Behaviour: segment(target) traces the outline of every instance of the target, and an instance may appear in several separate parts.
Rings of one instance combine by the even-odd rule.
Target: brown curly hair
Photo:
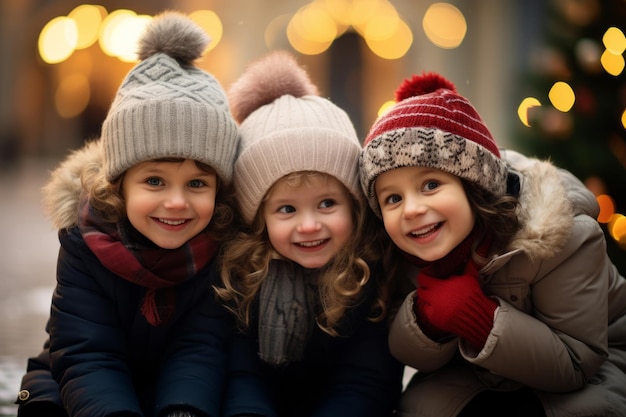
[[[373,214],[366,205],[364,199],[357,199],[345,188],[346,194],[352,203],[352,216],[354,231],[346,244],[321,271],[318,289],[319,301],[323,309],[317,317],[318,326],[330,335],[337,336],[336,327],[347,309],[361,301],[367,283],[372,279],[376,280],[377,294],[370,319],[374,321],[382,320],[386,313],[387,306],[386,275],[373,277],[369,266],[379,261],[383,252],[379,237],[385,231],[376,221]],[[282,259],[270,243],[263,215],[264,200],[261,204],[251,225],[241,225],[240,230],[224,247],[221,271],[222,287],[214,287],[217,295],[238,320],[241,329],[245,329],[250,325],[253,305],[260,288],[268,274],[270,262],[274,259]],[[295,186],[305,183],[312,177],[328,177],[327,174],[306,171],[293,173],[281,179]]]
[[[515,233],[519,231],[521,227],[517,212],[519,201],[516,196],[509,194],[504,194],[500,196],[496,196],[489,192],[482,189],[463,179],[461,179],[462,184],[473,212],[475,213],[476,219],[476,227],[479,232],[479,237],[473,246],[472,253],[472,258],[480,265],[484,265],[487,260],[476,252],[476,248],[480,245],[482,239],[488,236],[491,240],[489,254],[496,253],[505,247],[511,240]]]

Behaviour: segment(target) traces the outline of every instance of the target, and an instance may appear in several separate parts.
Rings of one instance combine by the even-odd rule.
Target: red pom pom
[[[430,72],[432,73],[424,73],[421,75],[415,75],[404,81],[395,92],[396,103],[405,99],[434,92],[440,89],[447,89],[455,93],[456,93],[455,85],[440,74]]]

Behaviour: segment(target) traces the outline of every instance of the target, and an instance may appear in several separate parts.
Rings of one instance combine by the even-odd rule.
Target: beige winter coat
[[[498,298],[500,306],[495,315],[494,325],[483,349],[477,353],[458,338],[443,344],[434,343],[421,332],[413,313],[414,285],[408,294],[391,327],[389,340],[394,357],[419,371],[404,393],[399,408],[399,416],[454,417],[477,394],[485,389],[509,390],[525,385],[534,389],[543,403],[547,416],[626,416],[626,281],[607,257],[603,232],[596,220],[598,208],[595,198],[576,178],[550,164],[525,157],[515,152],[507,151],[502,155],[520,175],[521,186],[519,214],[523,227],[505,252],[494,258],[480,272],[485,293]],[[406,278],[414,284],[417,271],[407,271]]]

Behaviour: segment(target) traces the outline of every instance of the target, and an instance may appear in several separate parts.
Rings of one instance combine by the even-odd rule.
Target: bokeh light
[[[44,62],[51,64],[62,62],[70,56],[74,51],[77,45],[78,39],[78,29],[74,20],[64,16],[60,16],[49,21],[44,27],[40,33],[38,41],[38,47],[39,53]]]
[[[626,217],[620,213],[613,215],[608,224],[608,229],[611,236],[618,242],[623,243],[626,241]]]
[[[353,0],[317,0],[322,4],[337,23],[341,25],[346,27],[352,25],[351,14],[351,9],[353,4]]]
[[[597,196],[596,199],[599,205],[600,212],[597,218],[598,222],[603,223],[608,223],[613,215],[615,214],[615,205],[613,199],[609,195],[603,194]]]
[[[333,42],[337,34],[337,27],[332,17],[320,3],[309,3],[298,10],[291,19],[287,27],[287,36],[291,44],[298,52],[309,55],[319,54],[325,51]]]
[[[619,28],[615,27],[609,27],[603,36],[602,40],[605,47],[613,54],[617,55],[621,55],[626,49],[626,38],[623,32]]]
[[[423,18],[422,24],[425,34],[432,43],[439,47],[446,49],[450,49],[458,47],[464,40],[467,29],[467,23],[461,11],[453,5],[446,3],[433,3],[427,10]]]
[[[127,9],[119,9],[110,13],[103,21],[101,34],[99,40],[99,44],[103,52],[108,55],[114,57],[118,56],[120,48],[124,48],[124,45],[120,45],[120,42],[126,43],[124,39],[119,35],[118,27],[122,25],[123,21],[131,18],[136,17],[136,13]]]
[[[90,88],[88,78],[84,75],[79,73],[75,73],[62,79],[55,93],[55,106],[59,115],[64,118],[70,118],[75,117],[84,111],[89,102],[90,96]]]
[[[553,106],[558,110],[562,112],[567,112],[571,109],[574,104],[575,100],[575,95],[573,89],[565,82],[560,81],[555,83],[550,90],[548,96]]]
[[[150,15],[134,15],[124,19],[120,19],[117,23],[113,34],[111,38],[113,51],[119,60],[130,63],[138,61],[137,50],[138,52],[138,41],[146,26],[152,18]]]
[[[533,97],[528,97],[523,99],[518,108],[518,116],[522,123],[528,127],[530,127],[530,123],[528,117],[528,112],[530,108],[535,107],[542,106],[539,100]]]
[[[396,103],[394,100],[391,100],[384,102],[380,107],[377,113],[378,118],[379,117],[381,116],[392,108]]]
[[[607,49],[602,55],[600,61],[602,65],[606,72],[614,76],[619,76],[624,69],[625,65],[624,59],[622,55],[615,54]]]
[[[371,19],[363,26],[363,35],[366,39],[374,41],[382,41],[390,38],[396,34],[400,19],[400,18],[396,10],[391,6],[387,7],[379,7],[380,11],[377,15],[375,19]]]
[[[76,49],[83,49],[87,48],[96,42],[100,33],[101,25],[103,20],[107,14],[106,9],[101,6],[89,4],[83,4],[72,10],[68,15],[68,17],[74,20],[76,24],[78,32],[78,37]]]
[[[221,41],[223,34],[223,25],[218,15],[213,10],[198,10],[189,14],[189,17],[207,33],[211,39],[210,43],[204,52],[207,52],[215,48]]]
[[[406,55],[406,54],[413,42],[413,36],[410,28],[403,20],[399,19],[397,23],[396,30],[389,38],[378,40],[369,38],[365,38],[367,44],[372,51],[373,52],[380,57],[389,60],[398,59]]]

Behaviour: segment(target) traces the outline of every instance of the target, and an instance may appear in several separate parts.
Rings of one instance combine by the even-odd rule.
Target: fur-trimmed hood
[[[56,229],[63,229],[70,228],[78,224],[78,206],[81,196],[85,191],[81,179],[81,175],[84,170],[95,165],[101,167],[103,159],[100,141],[93,141],[87,143],[81,148],[71,153],[51,174],[49,182],[42,189],[43,197],[42,201],[45,213]]]
[[[520,178],[520,202],[518,210],[518,216],[522,226],[521,230],[515,235],[509,246],[509,250],[521,250],[532,258],[543,259],[552,257],[565,245],[570,235],[574,220],[574,216],[578,214],[586,214],[594,218],[598,215],[599,209],[595,198],[582,182],[566,171],[558,168],[548,161],[543,161],[526,157],[516,152],[508,150],[503,152],[502,156],[510,165],[511,171],[518,173]]]

